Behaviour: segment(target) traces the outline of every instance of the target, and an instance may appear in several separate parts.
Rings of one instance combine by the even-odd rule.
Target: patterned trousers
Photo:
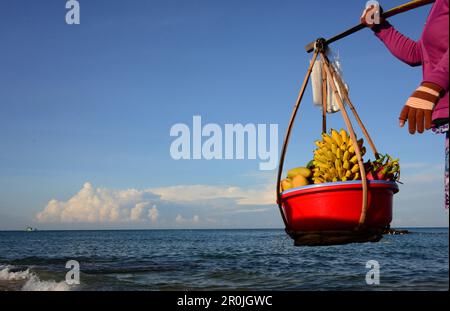
[[[445,140],[445,176],[444,174],[445,181],[445,208],[448,209],[449,207],[449,124],[446,124],[436,128],[433,128],[433,132],[437,133],[438,134],[445,134],[446,139]]]

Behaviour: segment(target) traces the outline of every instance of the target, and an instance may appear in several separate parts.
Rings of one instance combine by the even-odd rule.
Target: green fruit
[[[283,179],[281,182],[281,191],[283,191],[291,189],[293,187],[292,184],[291,180],[287,179]]]
[[[291,183],[293,187],[299,187],[309,185],[309,181],[303,176],[299,174],[292,178],[292,182]]]
[[[306,178],[309,178],[312,174],[311,170],[309,168],[303,167],[298,167],[288,171],[287,176],[289,178],[293,178],[298,175],[300,175]]]

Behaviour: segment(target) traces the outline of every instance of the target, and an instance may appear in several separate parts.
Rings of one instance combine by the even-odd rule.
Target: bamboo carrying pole
[[[388,18],[408,11],[430,4],[435,2],[435,0],[414,0],[401,5],[387,11],[380,15],[384,18]],[[353,27],[352,27],[345,31],[324,41],[328,45],[332,43],[348,36],[365,28],[367,26],[361,23]],[[305,50],[309,53],[313,51],[315,47],[315,41],[305,46]]]

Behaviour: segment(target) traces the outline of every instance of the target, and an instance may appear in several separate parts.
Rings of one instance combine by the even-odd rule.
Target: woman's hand
[[[371,5],[366,7],[362,14],[360,18],[360,22],[370,28],[374,28],[373,27],[382,23],[385,21],[383,17],[382,16],[383,11],[380,5],[371,4]]]
[[[427,82],[422,82],[422,83],[411,96],[407,101],[401,112],[399,119],[400,123],[400,127],[403,127],[406,121],[408,121],[409,127],[409,132],[414,135],[417,129],[417,133],[423,133],[425,128],[427,130],[431,128],[432,120],[432,111],[442,95],[444,89],[435,83]]]

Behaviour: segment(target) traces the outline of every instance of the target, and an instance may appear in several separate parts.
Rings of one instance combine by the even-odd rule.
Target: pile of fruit
[[[315,142],[317,147],[314,151],[313,161],[312,159],[306,167],[299,167],[289,170],[286,178],[281,181],[281,191],[312,184],[356,180],[361,180],[359,164],[352,140],[346,131],[342,129],[338,132],[332,128],[330,134],[322,133],[322,139]],[[364,164],[364,166],[368,180],[379,180],[398,181],[400,174],[399,159],[394,159],[388,155],[381,155],[374,161],[367,160]],[[363,146],[364,140],[361,138],[356,142],[361,151],[361,155],[364,156],[367,149]]]
[[[387,155],[382,155],[377,159],[374,162],[368,161],[364,163],[367,174],[367,180],[377,180],[398,181],[400,178],[400,170],[399,159],[394,159],[390,156],[386,154]]]

